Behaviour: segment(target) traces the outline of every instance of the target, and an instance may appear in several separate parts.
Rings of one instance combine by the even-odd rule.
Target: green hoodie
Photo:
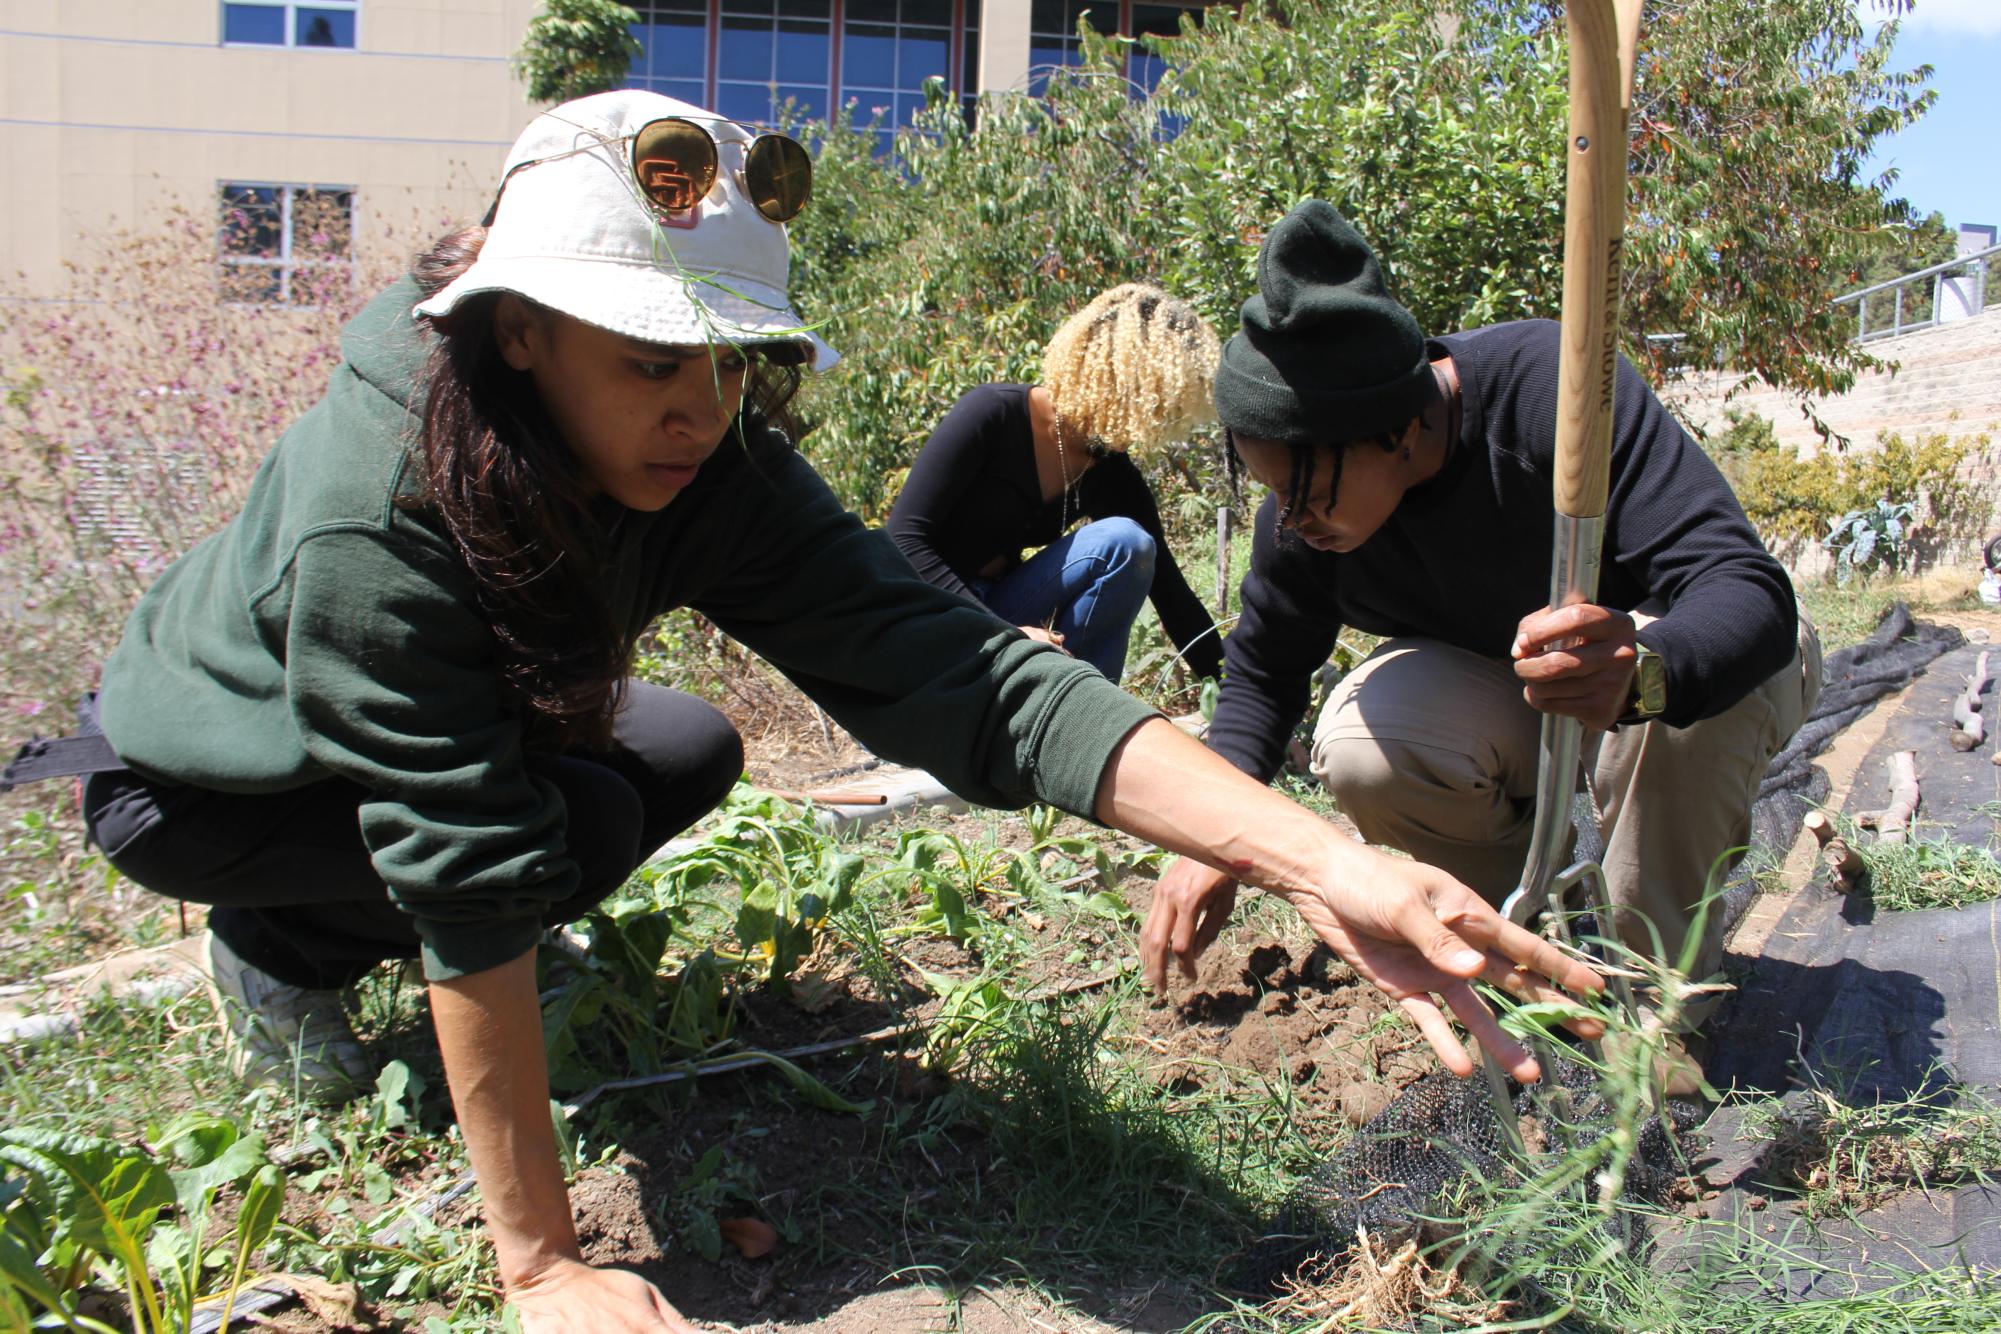
[[[576,892],[578,871],[565,849],[566,812],[558,790],[524,768],[522,720],[502,697],[497,644],[440,522],[421,505],[412,398],[428,345],[409,314],[420,293],[407,278],[381,295],[343,331],[343,357],[324,399],[285,434],[256,475],[239,516],[175,563],[143,597],[103,675],[102,723],[114,748],[139,773],[225,792],[275,793],[339,775],[364,787],[359,829],[392,899],[414,916],[430,978],[472,974],[519,956],[536,943],[546,905]],[[674,503],[656,513],[624,512],[614,530],[609,603],[632,634],[672,607],[691,606],[778,667],[876,754],[929,769],[956,792],[982,805],[1017,806],[1036,799],[1088,816],[1111,749],[1152,712],[1089,668],[920,579],[889,540],[851,516],[779,432],[726,443]]]

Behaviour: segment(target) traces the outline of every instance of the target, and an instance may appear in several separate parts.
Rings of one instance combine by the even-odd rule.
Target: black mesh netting
[[[1451,1204],[1449,1197],[1469,1182],[1501,1180],[1507,1159],[1483,1081],[1435,1074],[1413,1083],[1295,1191],[1238,1273],[1240,1288],[1265,1292],[1309,1258],[1341,1252],[1353,1244],[1360,1226],[1379,1239],[1408,1235]],[[1957,629],[1917,623],[1898,602],[1863,642],[1828,654],[1819,703],[1789,745],[1773,759],[1753,810],[1754,845],[1782,853],[1796,837],[1805,810],[1826,796],[1828,778],[1810,760],[1880,697],[1907,684],[1936,658],[1963,641]],[[1702,1114],[1694,1104],[1669,1102],[1672,1139],[1655,1117],[1645,1125],[1624,1186],[1627,1199],[1661,1204],[1681,1172],[1687,1146],[1677,1147]],[[1565,1091],[1572,1136],[1588,1143],[1612,1130],[1612,1117],[1588,1068],[1559,1059],[1554,1079]],[[1560,1128],[1548,1124],[1535,1096],[1516,1088],[1515,1105],[1525,1131],[1555,1145]],[[1587,802],[1580,805],[1578,856],[1596,857],[1600,847]]]
[[[1964,642],[1956,628],[1916,622],[1905,603],[1894,604],[1865,641],[1827,654],[1822,692],[1815,709],[1789,744],[1774,757],[1763,781],[1753,811],[1753,845],[1783,852],[1796,838],[1804,812],[1827,795],[1828,781],[1824,772],[1810,765],[1812,758],[1881,697],[1908,684],[1935,659]]]
[[[1373,1239],[1398,1243],[1450,1208],[1465,1183],[1506,1180],[1508,1153],[1501,1140],[1484,1081],[1437,1072],[1413,1083],[1294,1191],[1239,1270],[1237,1286],[1248,1292],[1268,1291],[1311,1258],[1347,1249],[1364,1227]],[[1561,1147],[1564,1123],[1579,1146],[1592,1144],[1612,1130],[1615,1118],[1600,1093],[1593,1070],[1558,1057],[1550,1083],[1562,1089],[1561,1099],[1546,1089],[1538,1095],[1510,1081],[1518,1122],[1526,1141]],[[1656,1117],[1647,1119],[1626,1177],[1626,1197],[1654,1204],[1665,1202],[1690,1152],[1686,1137],[1703,1115],[1697,1104],[1670,1101],[1667,1113],[1675,1134],[1671,1140]]]

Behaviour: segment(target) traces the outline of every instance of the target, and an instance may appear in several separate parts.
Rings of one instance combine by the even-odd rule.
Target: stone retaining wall
[[[1907,438],[1939,432],[1970,441],[1984,433],[2001,443],[2001,305],[1974,318],[1869,343],[1869,352],[1899,366],[1895,372],[1864,373],[1848,394],[1815,401],[1814,408],[1835,432],[1865,448],[1883,432],[1894,430]],[[1729,371],[1693,373],[1664,387],[1663,397],[1682,420],[1704,431],[1726,427],[1725,407],[1772,420],[1779,442],[1812,451],[1819,449],[1821,440],[1801,411],[1798,398],[1757,384],[1724,403],[1725,395],[1746,381],[1743,375]]]
[[[1869,343],[1869,352],[1897,366],[1896,371],[1864,373],[1849,393],[1812,402],[1815,410],[1834,432],[1860,451],[1873,448],[1882,434],[1894,432],[1914,442],[1938,433],[1969,445],[1965,476],[1988,487],[1990,496],[2001,503],[2001,305],[1972,318]],[[1755,384],[1725,401],[1725,396],[1747,380],[1743,375],[1727,371],[1692,373],[1663,387],[1662,397],[1681,420],[1700,431],[1717,432],[1727,428],[1726,409],[1768,418],[1780,443],[1812,456],[1825,446],[1803,411],[1798,397]],[[1803,575],[1825,570],[1825,558],[1815,548],[1792,554]],[[1949,564],[1977,560],[1978,542],[1945,555]],[[2001,510],[1984,526],[1987,533],[2001,532]]]

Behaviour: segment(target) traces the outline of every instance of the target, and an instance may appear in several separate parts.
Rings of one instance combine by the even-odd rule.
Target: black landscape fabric
[[[1379,1237],[1423,1226],[1467,1180],[1493,1176],[1502,1167],[1501,1146],[1490,1103],[1478,1080],[1457,1080],[1441,1073],[1413,1083],[1301,1184],[1238,1274],[1241,1288],[1256,1291],[1284,1277],[1310,1256],[1342,1251],[1353,1244],[1358,1224]],[[1964,642],[1958,629],[1916,623],[1906,605],[1898,602],[1863,642],[1827,654],[1823,688],[1817,706],[1792,742],[1773,759],[1753,811],[1754,845],[1782,856],[1797,835],[1804,812],[1827,795],[1828,778],[1812,761],[1844,729],[1885,695],[1906,686],[1942,654]],[[1626,1184],[1629,1199],[1659,1203],[1679,1169],[1681,1159],[1657,1120],[1648,1122]],[[1597,1125],[1589,1113],[1597,1099],[1588,1071],[1564,1061],[1558,1079],[1571,1090],[1585,1133],[1604,1133],[1602,1104]],[[1678,1142],[1700,1115],[1691,1105],[1669,1103]],[[1579,822],[1578,855],[1592,857],[1599,845],[1587,814]],[[1530,1099],[1519,1095],[1518,1113],[1528,1119],[1538,1113]],[[1747,880],[1731,894],[1739,910],[1751,891]]]

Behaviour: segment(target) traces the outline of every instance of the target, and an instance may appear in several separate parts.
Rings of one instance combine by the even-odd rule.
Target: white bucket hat
[[[473,294],[506,290],[603,329],[649,342],[670,345],[788,343],[802,346],[815,369],[826,370],[839,356],[799,318],[788,299],[789,255],[785,229],[756,211],[730,161],[746,151],[754,136],[740,125],[681,101],[641,90],[619,90],[564,103],[537,117],[516,141],[506,160],[503,185],[478,258],[463,274],[414,308],[419,315],[444,316]],[[693,121],[711,133],[723,161],[714,188],[689,212],[665,220],[638,186],[630,156],[631,139],[647,123],[671,117]]]

